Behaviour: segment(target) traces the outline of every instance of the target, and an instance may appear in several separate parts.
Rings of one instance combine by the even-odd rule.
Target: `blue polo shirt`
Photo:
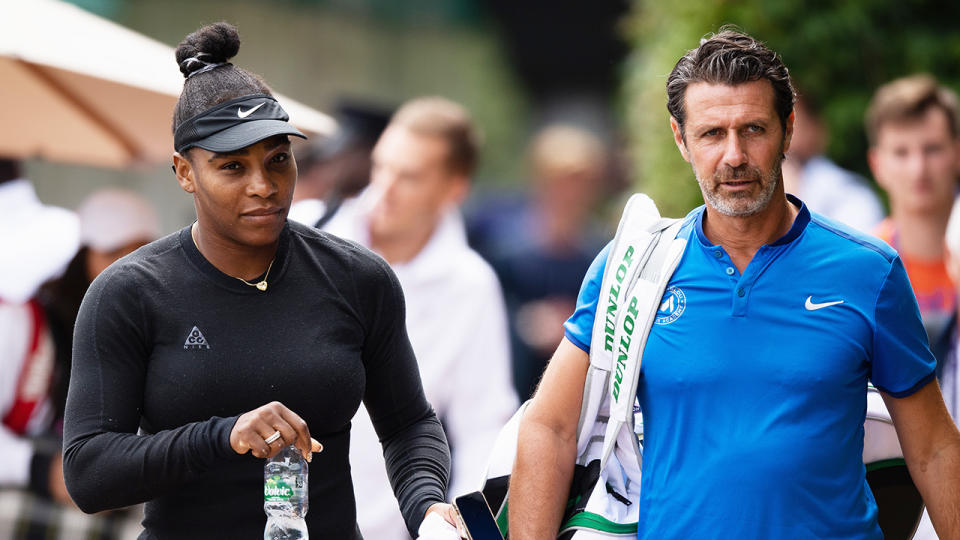
[[[637,396],[644,414],[644,465],[641,488],[639,531],[640,539],[881,539],[876,506],[866,482],[862,456],[867,382],[896,397],[908,396],[933,380],[935,363],[903,265],[893,249],[876,239],[809,211],[797,198],[789,199],[801,209],[790,231],[776,242],[762,246],[741,275],[722,246],[710,244],[702,230],[703,206],[688,214],[679,235],[688,239],[686,250],[666,290],[644,352]],[[594,261],[582,285],[576,311],[565,325],[566,338],[587,352],[608,246]]]

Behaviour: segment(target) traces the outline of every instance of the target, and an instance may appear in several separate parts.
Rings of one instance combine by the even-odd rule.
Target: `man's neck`
[[[912,258],[924,260],[941,260],[944,256],[944,241],[949,215],[949,208],[945,208],[923,213],[907,212],[894,210],[891,217],[896,228],[895,248],[900,252]]]
[[[391,266],[410,262],[423,250],[436,230],[436,226],[425,230],[410,234],[402,235],[376,234],[371,228],[370,233],[370,248],[384,258]]]
[[[704,233],[710,242],[722,246],[738,269],[742,273],[761,246],[774,242],[788,232],[799,212],[798,208],[788,201],[781,192],[773,199],[765,210],[753,216],[741,217],[726,216],[713,209],[708,204],[703,221]]]

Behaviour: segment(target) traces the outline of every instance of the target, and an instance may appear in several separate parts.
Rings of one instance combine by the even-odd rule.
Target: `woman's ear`
[[[194,193],[195,189],[194,178],[194,173],[192,165],[186,157],[177,152],[173,153],[173,169],[176,175],[178,183],[185,192]]]

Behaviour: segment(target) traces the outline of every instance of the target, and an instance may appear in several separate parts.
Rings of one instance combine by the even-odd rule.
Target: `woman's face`
[[[292,197],[297,175],[297,169],[287,135],[282,135],[269,138],[234,152],[218,153],[195,147],[188,151],[188,160],[175,153],[174,160],[179,183],[184,190],[193,194],[200,228],[210,239],[226,245],[242,247],[266,247],[276,242],[285,223]]]

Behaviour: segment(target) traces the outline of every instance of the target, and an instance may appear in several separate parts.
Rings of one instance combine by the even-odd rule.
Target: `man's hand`
[[[897,398],[881,393],[893,420],[909,471],[923,498],[938,536],[944,539],[960,539],[960,464],[960,434],[946,410],[938,384],[935,379],[909,397]]]
[[[466,532],[463,528],[462,522],[456,509],[453,505],[446,503],[435,503],[428,508],[425,514],[425,517],[433,513],[440,515],[445,521],[456,528],[458,533],[461,538],[467,538]]]
[[[535,395],[522,417],[519,431],[517,453],[510,484],[509,531],[511,540],[556,538],[573,474],[576,455],[576,438],[584,384],[589,363],[588,354],[564,338],[547,367]]]

